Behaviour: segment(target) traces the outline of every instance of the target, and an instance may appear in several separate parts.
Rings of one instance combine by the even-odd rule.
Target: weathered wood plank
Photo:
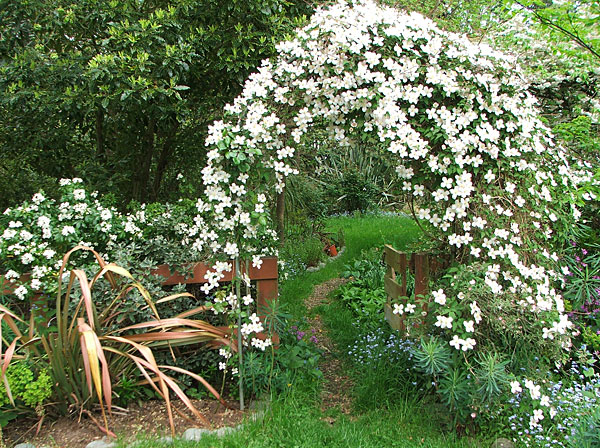
[[[159,275],[165,277],[164,285],[170,285],[182,283],[187,284],[201,284],[206,282],[205,275],[208,270],[210,270],[211,266],[201,262],[195,263],[190,276],[185,276],[177,272],[171,272],[169,265],[161,265],[151,272],[155,275]],[[251,280],[274,280],[278,278],[278,273],[277,258],[273,257],[264,257],[261,269],[250,266],[249,275]],[[230,271],[223,272],[224,276],[219,282],[231,282],[234,276],[234,268],[232,262],[232,267]]]
[[[388,304],[385,304],[384,307],[385,318],[389,325],[394,329],[403,332],[405,331],[405,319],[401,316],[393,313],[392,307]]]
[[[415,297],[425,297],[429,292],[429,258],[427,254],[423,253],[414,253],[415,273]]]
[[[406,288],[399,284],[394,280],[386,276],[384,279],[385,289],[389,297],[395,300],[399,299],[401,297],[406,297]]]
[[[385,259],[386,264],[394,269],[397,273],[401,273],[406,271],[407,265],[407,257],[405,253],[398,251],[389,245],[385,245],[384,249]]]

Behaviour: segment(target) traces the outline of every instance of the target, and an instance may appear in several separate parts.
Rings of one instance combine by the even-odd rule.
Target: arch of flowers
[[[291,40],[280,43],[276,60],[265,60],[259,70],[248,79],[240,96],[225,108],[224,120],[213,123],[207,139],[208,161],[202,173],[206,191],[198,202],[197,233],[192,244],[221,257],[203,285],[206,293],[217,287],[220,276],[241,258],[260,265],[260,256],[273,253],[275,235],[265,203],[284,187],[287,177],[295,173],[289,162],[313,126],[325,127],[340,146],[373,137],[395,158],[403,189],[421,204],[416,213],[446,244],[485,267],[478,281],[495,294],[511,293],[522,310],[534,313],[544,338],[566,342],[570,326],[562,299],[553,286],[561,274],[556,267],[557,256],[552,247],[580,215],[575,203],[581,200],[580,186],[591,180],[584,170],[570,165],[565,150],[554,144],[550,133],[539,118],[532,98],[514,60],[483,45],[476,45],[463,36],[446,32],[419,14],[406,14],[365,1],[352,4],[342,2],[316,12],[309,23]],[[473,334],[481,318],[476,301],[461,305],[461,294],[454,296],[441,289],[433,293],[436,325],[445,330],[452,346],[467,351],[477,344]],[[233,293],[214,304],[219,311],[233,312],[252,298]],[[244,313],[243,333],[249,335],[263,329],[256,316]],[[270,342],[251,338],[253,344],[263,349]],[[449,314],[450,306],[459,313]]]

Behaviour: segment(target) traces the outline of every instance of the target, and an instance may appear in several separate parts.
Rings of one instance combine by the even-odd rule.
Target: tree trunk
[[[168,129],[168,134],[165,138],[159,157],[154,178],[151,198],[152,202],[157,200],[160,190],[161,183],[169,163],[169,160],[173,152],[175,138],[179,124],[176,120],[174,125]]]
[[[104,113],[100,105],[96,112],[96,125],[95,127],[96,135],[97,157],[106,159],[104,160],[108,162],[108,148],[105,149],[104,124]]]
[[[153,118],[148,120],[146,131],[141,143],[141,154],[137,161],[137,166],[133,168],[135,173],[133,187],[133,198],[138,200],[142,203],[146,202],[148,198],[148,187],[150,171],[155,145],[155,127],[156,123]]]

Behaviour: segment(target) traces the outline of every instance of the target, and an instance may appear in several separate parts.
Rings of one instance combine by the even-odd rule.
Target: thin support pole
[[[237,301],[238,311],[237,335],[238,351],[238,357],[239,363],[238,367],[239,383],[239,392],[240,410],[245,410],[244,397],[244,390],[243,383],[244,379],[243,362],[243,345],[241,329],[242,328],[241,291],[241,286],[240,263],[239,258],[235,258],[235,284]]]

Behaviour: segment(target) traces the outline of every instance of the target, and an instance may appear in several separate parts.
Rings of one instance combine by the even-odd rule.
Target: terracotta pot
[[[329,256],[334,257],[338,255],[338,253],[335,245],[332,245],[328,247],[327,251],[329,255]]]

